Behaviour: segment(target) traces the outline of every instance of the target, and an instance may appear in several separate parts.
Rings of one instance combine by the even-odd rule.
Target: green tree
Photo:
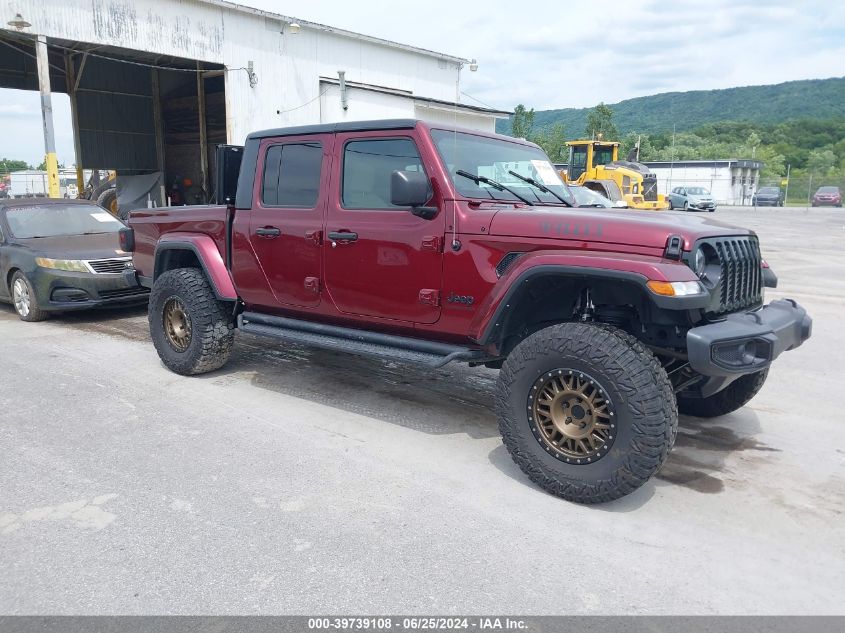
[[[5,173],[24,170],[31,169],[30,165],[26,161],[14,159],[3,158],[0,162],[0,172]]]
[[[620,158],[624,160],[636,149],[636,145],[638,141],[640,142],[639,161],[656,160],[656,150],[650,139],[649,135],[632,132],[626,135],[621,141],[622,144],[619,151]]]
[[[619,135],[618,131],[613,121],[613,110],[607,105],[601,102],[588,113],[585,133],[587,138],[601,138],[605,140],[614,140],[618,139]]]
[[[807,162],[807,171],[812,174],[819,176],[824,176],[831,175],[835,169],[836,157],[829,148],[810,151]]]
[[[523,104],[519,104],[515,107],[511,122],[511,136],[518,138],[530,139],[533,131],[535,116],[534,108],[527,110]]]
[[[565,129],[562,123],[556,123],[549,129],[543,131],[535,135],[530,139],[541,147],[553,162],[562,162],[568,160],[567,151]]]

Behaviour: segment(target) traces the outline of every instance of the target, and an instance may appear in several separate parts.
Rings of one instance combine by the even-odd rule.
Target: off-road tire
[[[495,404],[502,438],[514,461],[530,479],[547,492],[574,502],[589,504],[611,501],[629,494],[641,486],[660,469],[673,445],[677,433],[678,415],[672,386],[659,361],[637,339],[618,329],[596,324],[567,323],[551,326],[532,334],[517,345],[504,362],[498,381]],[[541,376],[560,368],[572,369],[591,376],[604,387],[615,411],[615,436],[608,452],[589,463],[566,463],[552,454],[533,434],[528,404],[532,387]]]
[[[231,305],[217,299],[203,271],[196,268],[182,268],[165,272],[155,282],[150,295],[148,317],[152,341],[164,365],[173,372],[183,375],[194,375],[206,373],[220,368],[226,363],[230,355],[234,337],[234,325]],[[169,342],[164,323],[164,310],[170,299],[178,299],[183,306],[191,327],[187,348],[180,352]]]
[[[100,193],[96,200],[96,203],[103,208],[116,217],[119,217],[119,209],[117,201],[117,192],[115,187],[111,187]]]
[[[12,305],[16,313],[21,320],[27,322],[39,322],[48,319],[50,315],[47,311],[41,309],[38,305],[36,295],[32,285],[24,274],[20,271],[16,271],[12,276],[9,287],[9,294],[12,301]],[[28,293],[29,302],[28,313],[25,315],[20,312],[15,302],[15,297],[14,292],[15,285],[19,280],[23,283]]]
[[[683,414],[705,418],[719,417],[739,409],[749,402],[761,389],[767,377],[768,369],[755,373],[742,376],[733,382],[725,389],[711,396],[704,398],[685,397],[681,395],[677,396],[678,411]]]

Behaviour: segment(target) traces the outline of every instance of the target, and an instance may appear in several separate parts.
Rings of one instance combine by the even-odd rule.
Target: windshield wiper
[[[456,174],[471,180],[477,184],[484,183],[500,191],[507,191],[526,204],[533,207],[535,204],[510,188],[484,176],[476,176],[463,170],[456,170]]]
[[[565,205],[570,207],[574,206],[571,203],[544,185],[532,178],[524,176],[510,169],[508,173],[529,184],[534,186],[542,192],[552,195]]]

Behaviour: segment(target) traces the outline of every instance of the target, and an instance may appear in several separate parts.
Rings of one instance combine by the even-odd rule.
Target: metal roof
[[[224,0],[196,0],[202,3],[213,5],[239,12],[248,13],[289,23],[296,23],[303,27],[310,28],[385,46],[402,49],[408,51],[462,64],[470,63],[470,60],[463,58],[418,47],[408,45],[390,40],[366,35],[313,22],[238,4]]]
[[[741,168],[761,169],[764,162],[748,159],[740,159],[732,158],[730,159],[713,159],[709,160],[705,159],[681,160],[669,161],[640,161],[644,164],[651,167],[656,167],[660,168],[672,166],[677,167],[689,166],[694,167],[707,167],[728,166],[735,165]]]

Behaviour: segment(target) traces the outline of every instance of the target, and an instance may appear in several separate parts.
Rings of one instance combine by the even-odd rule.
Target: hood
[[[596,209],[534,206],[530,207],[518,207],[499,211],[492,219],[489,232],[490,236],[508,236],[534,238],[546,238],[645,247],[663,250],[670,235],[681,235],[685,241],[685,249],[689,249],[696,240],[705,237],[740,235],[750,235],[752,231],[728,225],[708,217],[689,214],[677,215],[654,211],[642,211],[630,209]]]
[[[20,239],[14,240],[19,244],[26,247],[43,256],[56,259],[79,259],[88,260],[124,257],[130,255],[120,249],[118,233],[110,233],[106,234],[98,234]]]
[[[701,195],[691,194],[687,196],[690,202],[709,202],[713,201],[712,195]]]

